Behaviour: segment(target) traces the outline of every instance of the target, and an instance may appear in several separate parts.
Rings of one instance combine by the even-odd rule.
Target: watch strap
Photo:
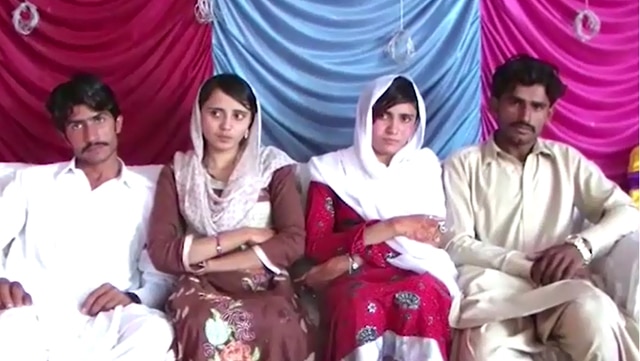
[[[141,304],[141,300],[140,300],[139,296],[132,292],[125,292],[125,294],[133,303],[137,304]]]
[[[591,250],[587,246],[585,240],[579,236],[574,235],[567,238],[567,242],[573,245],[578,251],[583,259],[584,264],[588,264],[592,258],[592,254]]]

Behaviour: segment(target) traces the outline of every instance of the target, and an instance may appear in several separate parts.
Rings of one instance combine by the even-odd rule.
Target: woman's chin
[[[239,144],[237,142],[233,141],[216,141],[214,142],[209,142],[207,143],[208,149],[217,153],[228,152],[237,150],[239,148]]]

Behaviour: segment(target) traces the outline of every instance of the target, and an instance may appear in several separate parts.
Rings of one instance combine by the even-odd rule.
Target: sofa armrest
[[[640,321],[640,309],[637,302],[638,296],[640,247],[639,232],[636,231],[622,238],[615,244],[607,255],[594,261],[593,265],[593,270],[602,278],[604,290],[628,316],[632,317],[635,321]]]

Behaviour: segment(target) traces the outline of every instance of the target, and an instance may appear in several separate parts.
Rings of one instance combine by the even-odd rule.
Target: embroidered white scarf
[[[223,231],[232,230],[244,225],[243,222],[258,200],[260,190],[269,185],[274,171],[296,162],[285,153],[274,147],[262,147],[261,142],[262,121],[260,104],[257,100],[257,111],[240,157],[221,194],[217,195],[212,185],[212,179],[203,165],[205,142],[203,137],[201,112],[197,96],[192,111],[190,134],[194,150],[185,153],[179,152],[175,154],[173,164],[180,207],[183,216],[194,231],[204,236],[215,235]]]

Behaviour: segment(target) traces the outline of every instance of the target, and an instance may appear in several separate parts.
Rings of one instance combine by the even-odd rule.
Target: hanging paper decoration
[[[19,33],[23,35],[29,35],[36,27],[40,19],[38,11],[36,6],[28,1],[24,1],[23,3],[19,4],[17,8],[13,11],[12,16],[12,20],[15,30]]]
[[[579,12],[578,13],[574,21],[574,31],[576,36],[580,41],[585,42],[589,41],[598,34],[600,30],[601,24],[599,17],[593,11],[589,9],[589,5],[588,0],[585,0],[585,9]]]
[[[204,24],[212,23],[215,19],[215,15],[213,5],[213,0],[196,0],[196,4],[194,8],[194,11],[196,19],[199,23]]]
[[[400,65],[404,65],[415,53],[415,47],[410,33],[404,30],[404,1],[400,0],[400,28],[392,37],[386,48],[386,52],[394,61]]]

